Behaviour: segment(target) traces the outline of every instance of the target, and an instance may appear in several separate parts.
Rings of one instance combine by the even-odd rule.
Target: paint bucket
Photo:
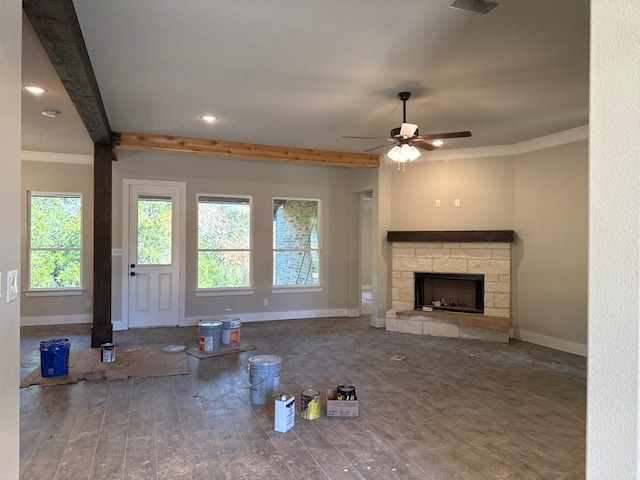
[[[338,385],[337,388],[337,400],[357,400],[356,390],[354,386],[350,385]]]
[[[221,343],[223,347],[236,347],[239,345],[240,335],[240,330],[241,320],[237,318],[222,318],[222,338]]]
[[[212,322],[203,322],[199,323],[199,351],[205,353],[215,353],[219,352],[221,337],[221,330],[222,322],[218,321]]]
[[[101,361],[107,363],[115,361],[116,352],[114,343],[106,343],[101,345],[102,350]]]
[[[278,393],[280,381],[280,375],[281,357],[274,355],[261,355],[249,357],[249,368],[250,399],[251,403],[261,405],[272,401],[272,397]]]
[[[320,414],[320,409],[319,392],[311,389],[306,389],[301,394],[301,399],[300,403],[301,407],[301,416],[303,419],[312,420],[319,418]]]
[[[45,340],[40,342],[41,372],[41,377],[56,377],[68,374],[69,360],[70,340],[65,338],[63,339],[57,339]]]

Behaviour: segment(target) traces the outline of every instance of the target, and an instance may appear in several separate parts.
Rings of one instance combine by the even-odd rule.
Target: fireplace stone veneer
[[[509,334],[511,295],[511,242],[419,242],[393,241],[392,246],[392,309],[387,312],[386,321],[387,331],[451,337],[474,338],[493,341],[508,342]],[[414,310],[415,292],[414,272],[478,274],[484,275],[484,314],[473,314]]]

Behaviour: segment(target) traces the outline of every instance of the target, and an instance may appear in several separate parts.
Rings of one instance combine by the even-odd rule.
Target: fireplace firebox
[[[434,273],[415,272],[415,310],[421,310],[425,307],[430,307],[436,310],[443,310],[468,313],[484,314],[484,275],[472,274]]]

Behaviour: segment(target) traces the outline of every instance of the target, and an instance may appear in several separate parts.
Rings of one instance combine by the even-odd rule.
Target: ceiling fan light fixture
[[[386,155],[392,160],[400,163],[404,163],[408,161],[412,161],[418,158],[421,154],[419,150],[413,146],[406,143],[394,146]]]
[[[430,142],[433,146],[438,147],[442,146],[445,143],[444,140],[438,139],[439,140],[435,140],[431,142]]]

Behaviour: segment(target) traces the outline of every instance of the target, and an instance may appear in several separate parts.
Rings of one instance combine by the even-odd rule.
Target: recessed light
[[[442,140],[435,140],[430,143],[434,146],[437,147],[438,147],[442,146],[445,142]]]
[[[215,116],[207,114],[205,114],[200,116],[201,119],[209,123],[212,123],[218,119]]]
[[[41,112],[42,115],[46,117],[53,118],[54,118],[60,115],[62,112],[58,110],[52,109],[46,109]]]
[[[46,92],[48,90],[43,87],[42,87],[35,85],[25,85],[24,88],[28,91],[33,94],[39,95]]]

